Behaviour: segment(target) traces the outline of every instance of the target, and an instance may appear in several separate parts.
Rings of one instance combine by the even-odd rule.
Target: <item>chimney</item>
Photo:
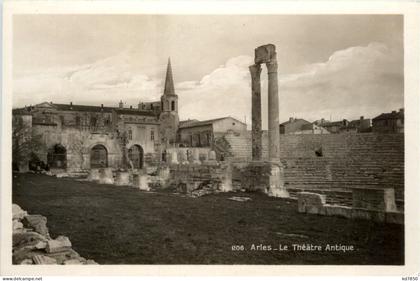
[[[130,109],[132,109],[132,105],[130,105]]]
[[[70,109],[72,109],[72,102],[70,102]]]
[[[121,99],[119,103],[119,108],[122,109],[123,107],[123,103]]]
[[[289,121],[291,124],[294,120],[294,118],[292,117],[291,118],[290,116]]]
[[[396,111],[392,111],[392,114],[396,114]]]
[[[364,120],[364,116],[362,116],[361,115],[360,120]]]
[[[104,107],[102,103],[101,106],[101,111],[103,111]]]
[[[404,113],[404,108],[400,108],[399,111],[400,113]]]

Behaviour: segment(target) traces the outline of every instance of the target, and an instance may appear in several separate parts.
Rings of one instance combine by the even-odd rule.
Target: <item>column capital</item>
[[[266,63],[268,74],[273,73],[277,73],[278,66],[277,61],[273,60],[271,61]]]

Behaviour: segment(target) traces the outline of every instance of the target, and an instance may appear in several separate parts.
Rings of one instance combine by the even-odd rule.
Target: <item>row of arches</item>
[[[47,159],[48,165],[50,168],[61,169],[67,169],[67,151],[65,147],[60,144],[56,144],[48,150]],[[90,168],[103,168],[108,167],[108,151],[106,147],[101,144],[97,144],[91,148],[90,153]],[[139,145],[132,145],[128,150],[128,159],[132,164],[134,168],[139,169],[143,169],[144,153],[143,148]]]

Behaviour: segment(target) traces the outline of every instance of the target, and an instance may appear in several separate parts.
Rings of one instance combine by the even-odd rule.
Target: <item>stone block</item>
[[[404,223],[404,213],[400,212],[386,212],[385,215],[385,221],[386,223],[395,224],[399,224],[403,225]]]
[[[33,260],[35,264],[57,264],[57,261],[53,258],[43,255],[37,255],[33,257]]]
[[[40,241],[47,241],[47,238],[40,234],[36,232],[30,231],[26,232],[18,233],[13,233],[12,239],[13,243],[13,246],[22,245],[30,243],[35,244],[39,242]]]
[[[215,151],[211,150],[210,152],[209,150],[208,159],[210,161],[215,161],[216,159],[216,155]]]
[[[271,62],[274,58],[275,61],[276,55],[275,45],[271,44],[267,44],[259,47],[255,49],[255,60],[254,58],[255,64],[259,64]]]
[[[114,180],[113,175],[112,168],[103,168],[99,169],[99,183],[102,184],[114,184]]]
[[[83,263],[78,259],[70,259],[63,262],[65,263],[62,264],[67,265],[79,265]]]
[[[326,201],[326,196],[320,194],[308,192],[299,192],[298,194],[297,192],[298,204],[298,212],[302,213],[319,214],[323,214],[324,212],[323,208]]]
[[[173,164],[179,164],[178,160],[178,156],[177,151],[173,151],[171,152],[171,156],[170,163]]]
[[[150,191],[150,189],[149,184],[150,180],[148,175],[140,174],[138,175],[133,175],[133,186],[140,189],[140,190],[149,191]]]
[[[47,253],[54,253],[64,251],[70,249],[72,245],[68,237],[62,236],[60,236],[53,240],[48,240],[47,243],[46,249]]]
[[[41,215],[27,215],[22,221],[24,225],[26,228],[30,228],[43,235],[48,237],[49,235],[48,229],[47,226],[47,218]]]
[[[339,216],[347,218],[352,218],[352,208],[350,207],[344,206],[340,206],[324,204],[324,214],[328,216]]]
[[[367,189],[360,188],[356,188],[352,190],[353,202],[353,208],[360,208],[372,210],[378,210],[390,212],[394,212],[398,209],[396,207],[395,196],[395,192],[393,188],[382,188],[384,189],[377,188],[373,189],[365,188]]]
[[[130,173],[126,171],[118,171],[116,174],[115,185],[122,186],[126,186],[130,185]]]
[[[70,248],[68,248],[59,252],[49,253],[45,255],[55,259],[56,260],[58,264],[64,264],[65,261],[72,259],[81,259],[80,255],[77,252]]]
[[[13,220],[13,233],[18,232],[22,232],[23,230],[23,225],[20,221],[16,220]]]
[[[285,187],[284,182],[284,172],[282,167],[278,165],[271,165],[269,179],[269,184],[268,195],[274,197],[287,198],[291,197],[290,196]]]
[[[200,158],[200,154],[198,149],[194,149],[193,152],[193,159],[192,163],[195,164],[201,164]]]
[[[34,263],[32,259],[25,259],[23,260],[18,264],[23,265],[29,265]]]
[[[19,220],[23,218],[23,217],[27,215],[27,212],[23,210],[22,210],[20,206],[16,204],[12,204],[12,217],[15,221],[15,219]]]
[[[99,181],[100,179],[100,174],[99,169],[91,169],[89,172],[88,179],[87,177],[88,181]]]

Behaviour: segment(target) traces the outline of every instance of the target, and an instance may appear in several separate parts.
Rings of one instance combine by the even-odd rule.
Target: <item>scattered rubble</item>
[[[13,264],[21,264],[25,265],[34,264],[82,264],[98,264],[92,260],[87,260],[79,255],[77,252],[72,249],[72,245],[68,237],[60,236],[54,239],[51,238],[47,227],[47,218],[41,215],[30,215],[25,211],[21,209],[19,205],[13,203],[12,207],[13,223]]]
[[[299,234],[291,234],[279,232],[276,232],[277,235],[285,237],[296,238],[300,238],[304,239],[309,238],[308,236]]]
[[[237,197],[236,196],[228,198],[228,200],[236,201],[241,202],[251,201],[251,198],[247,197]]]

